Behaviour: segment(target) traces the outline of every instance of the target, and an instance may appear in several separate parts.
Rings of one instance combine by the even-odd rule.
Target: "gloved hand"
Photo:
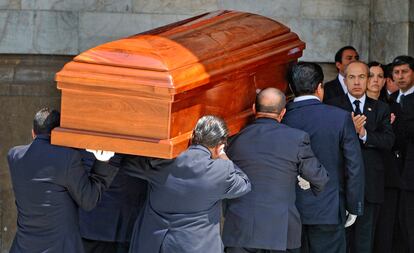
[[[106,162],[110,160],[110,158],[114,156],[114,152],[110,151],[96,150],[86,149],[86,151],[93,153],[96,159],[100,161]]]
[[[357,215],[352,214],[347,211],[346,212],[347,219],[346,221],[344,227],[345,225],[345,229],[346,228],[354,224],[356,220],[357,216]]]
[[[306,190],[310,189],[310,183],[306,180],[302,178],[302,177],[298,175],[297,177],[298,181],[298,185],[299,185],[301,189]]]

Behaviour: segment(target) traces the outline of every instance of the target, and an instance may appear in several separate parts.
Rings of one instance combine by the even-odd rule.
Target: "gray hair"
[[[193,131],[191,143],[196,144],[202,145],[208,148],[212,148],[216,146],[226,142],[228,135],[228,129],[226,124],[222,118],[215,116],[211,115],[207,115],[200,118],[197,123]]]

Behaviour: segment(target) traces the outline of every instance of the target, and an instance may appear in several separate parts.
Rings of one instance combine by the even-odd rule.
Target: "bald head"
[[[255,107],[256,113],[267,113],[280,114],[284,108],[286,104],[286,98],[283,92],[282,93],[279,89],[273,88],[265,88],[258,93],[256,97]]]

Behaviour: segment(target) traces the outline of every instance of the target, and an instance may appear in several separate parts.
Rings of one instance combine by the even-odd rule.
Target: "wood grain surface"
[[[220,11],[208,13],[126,38],[103,44],[80,54],[56,74],[57,87],[62,91],[61,120],[61,127],[52,132],[52,144],[83,148],[106,149],[116,152],[166,158],[173,158],[186,149],[194,125],[201,116],[211,114],[223,117],[226,121],[232,134],[236,133],[253,118],[251,109],[257,90],[267,87],[276,87],[287,92],[286,72],[290,63],[297,61],[306,45],[289,28],[271,19],[254,14],[231,11]]]

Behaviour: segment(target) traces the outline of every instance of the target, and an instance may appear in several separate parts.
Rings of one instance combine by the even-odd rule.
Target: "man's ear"
[[[36,135],[33,129],[31,130],[32,136],[32,138],[35,139]]]
[[[324,87],[322,83],[319,83],[317,87],[316,92],[318,94],[316,94],[318,98],[322,101],[324,97]]]
[[[343,63],[337,62],[335,62],[335,65],[339,73],[340,68],[342,64]]]
[[[278,117],[279,121],[280,122],[281,122],[286,112],[286,108],[283,108]]]

